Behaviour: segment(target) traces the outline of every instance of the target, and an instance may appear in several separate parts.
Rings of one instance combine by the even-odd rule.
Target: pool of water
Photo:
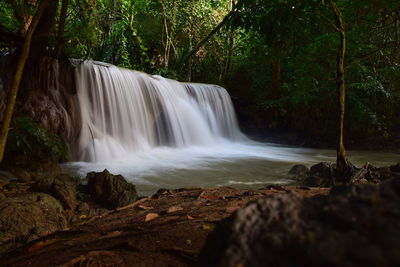
[[[195,146],[179,148],[162,147],[126,155],[102,162],[71,162],[61,165],[64,169],[73,174],[83,178],[87,172],[108,170],[114,174],[121,174],[129,181],[136,185],[137,190],[140,195],[149,195],[161,188],[204,187],[227,186],[239,188],[260,188],[269,184],[287,184],[294,183],[287,174],[291,167],[295,164],[304,164],[309,166],[322,161],[335,161],[336,152],[332,150],[289,147],[275,144],[254,142],[234,143],[226,141],[214,146],[201,147]],[[369,162],[375,166],[387,166],[400,162],[400,154],[369,151],[348,151],[349,160],[354,164],[359,165]]]

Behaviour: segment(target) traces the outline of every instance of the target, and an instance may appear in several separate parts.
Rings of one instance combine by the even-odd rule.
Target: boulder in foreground
[[[136,190],[134,185],[129,183],[125,180],[123,176],[119,175],[114,175],[110,173],[106,168],[103,172],[92,172],[87,174],[86,178],[88,181],[88,190],[94,200],[100,204],[113,209],[124,206],[136,201],[138,197]]]
[[[12,248],[17,243],[23,244],[67,227],[67,220],[64,215],[62,206],[56,199],[49,195],[44,193],[34,193],[16,197],[3,199],[0,203],[0,253]]]
[[[334,187],[328,196],[318,196],[308,199],[293,193],[279,194],[259,199],[249,204],[221,223],[209,237],[200,256],[200,266],[400,266],[400,179],[391,179],[378,186],[372,185],[357,185]]]

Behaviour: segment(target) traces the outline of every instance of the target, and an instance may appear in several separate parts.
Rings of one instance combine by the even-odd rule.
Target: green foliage
[[[0,25],[4,25],[3,26],[8,29],[15,30],[17,29],[18,22],[14,15],[13,10],[9,2],[10,1],[0,1],[0,14],[2,14],[0,17]]]
[[[234,80],[233,84],[227,83],[234,97],[243,99],[244,94],[251,95],[245,104],[241,103],[241,107],[248,106],[264,111],[265,120],[265,128],[273,127],[307,132],[309,134],[323,133],[327,136],[334,136],[336,129],[336,119],[337,100],[335,76],[338,35],[332,26],[333,16],[325,1],[290,1],[244,0],[239,2],[241,7],[231,24],[239,28],[234,58],[234,68],[227,78]],[[399,1],[353,1],[335,0],[336,4],[342,10],[347,31],[346,74],[347,93],[346,116],[346,131],[350,139],[364,144],[377,139],[383,140],[394,137],[396,132],[400,132],[400,121],[395,117],[400,115],[399,92],[399,60],[400,52],[398,48],[400,19],[398,15],[400,5]],[[271,63],[278,58],[281,64],[281,86],[277,100],[270,97],[272,74]],[[237,81],[249,75],[255,80],[241,85]],[[243,87],[248,87],[243,89],[238,88],[238,84]]]
[[[87,191],[87,188],[86,188],[80,184],[79,184],[76,191],[76,198],[81,201],[83,201],[88,198],[89,194]]]
[[[34,122],[28,117],[19,117],[13,120],[9,133],[8,140],[6,146],[6,160],[12,158],[17,155],[23,157],[23,159],[33,161],[44,161],[53,160],[58,161],[67,159],[68,151],[67,147],[63,141],[56,135],[51,133],[46,129]]]
[[[69,58],[90,58],[179,80],[214,83],[225,85],[240,108],[238,113],[262,114],[253,120],[261,121],[265,128],[289,129],[313,134],[318,132],[331,137],[336,130],[336,115],[337,101],[335,76],[337,46],[339,40],[337,32],[332,26],[334,16],[325,0],[235,0],[157,0],[70,0],[65,30],[66,50]],[[384,139],[393,137],[396,132],[400,132],[400,86],[400,34],[399,1],[387,0],[335,0],[343,15],[346,26],[347,47],[346,56],[346,77],[347,95],[346,132],[352,139],[367,142],[377,136]],[[0,1],[0,27],[18,34],[21,27],[21,15],[33,14],[34,6],[29,5],[30,1],[7,1]],[[230,21],[194,54],[185,66],[184,58],[232,9],[234,3],[236,12]],[[272,91],[273,73],[271,65],[279,61],[281,69],[280,89],[277,95]],[[48,50],[54,50],[56,37],[54,32]],[[0,43],[0,52],[10,49]]]

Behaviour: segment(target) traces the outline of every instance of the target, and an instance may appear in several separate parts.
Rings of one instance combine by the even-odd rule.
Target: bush
[[[67,147],[60,137],[53,133],[51,133],[46,129],[34,122],[28,117],[17,117],[12,123],[9,131],[5,154],[5,161],[17,164],[29,162],[34,162],[63,161],[67,159],[68,151]]]

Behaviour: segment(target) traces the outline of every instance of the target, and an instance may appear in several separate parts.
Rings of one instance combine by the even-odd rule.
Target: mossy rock
[[[137,200],[138,196],[134,185],[127,182],[123,176],[119,175],[114,175],[110,173],[106,169],[102,172],[94,172],[88,173],[86,178],[88,181],[88,190],[94,200],[100,204],[110,208],[115,208],[124,206],[129,204]]]
[[[0,203],[0,231],[3,235],[0,235],[0,253],[17,246],[36,239],[67,227],[67,222],[62,205],[53,197],[44,193],[34,193],[16,197],[3,199]]]

